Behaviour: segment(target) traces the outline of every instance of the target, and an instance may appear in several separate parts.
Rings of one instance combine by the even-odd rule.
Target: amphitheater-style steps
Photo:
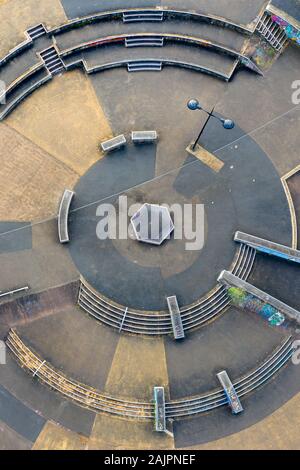
[[[126,48],[123,44],[117,45],[109,45],[86,50],[79,55],[77,53],[64,57],[64,61],[67,66],[79,57],[85,58],[88,68],[114,63],[126,61],[136,61],[138,62],[146,60],[153,62],[172,61],[194,64],[205,69],[215,71],[225,78],[229,78],[235,68],[237,61],[232,57],[219,54],[213,50],[209,50],[203,47],[191,46],[190,47],[183,43],[174,43],[166,42],[163,47],[142,46],[138,47]]]
[[[182,21],[170,19],[161,23],[136,23],[124,24],[117,21],[102,22],[98,24],[91,24],[75,30],[68,31],[55,35],[57,45],[61,51],[74,47],[88,41],[95,41],[100,38],[128,34],[150,33],[157,34],[177,34],[201,38],[213,42],[220,43],[226,47],[238,50],[242,50],[245,41],[248,37],[234,30],[196,21]]]
[[[56,29],[53,30],[54,34],[53,38],[57,43],[58,49],[62,51],[70,47],[88,40],[93,40],[105,36],[127,33],[138,33],[149,32],[149,27],[157,36],[160,33],[169,33],[195,36],[238,50],[242,50],[244,42],[247,37],[247,32],[225,27],[217,22],[212,20],[210,22],[194,20],[189,15],[185,15],[178,17],[166,14],[164,21],[152,22],[150,26],[148,21],[122,22],[122,16],[117,21],[115,16],[110,17],[106,15],[106,21],[92,22],[85,26],[67,30],[64,32],[55,33]],[[20,53],[16,56],[16,60],[11,60],[4,58],[0,60],[0,79],[9,85],[10,84],[28,71],[32,67],[37,64],[37,55],[42,49],[42,57],[49,47],[50,37],[52,33],[47,31],[42,23],[30,28],[26,32],[33,41],[37,40],[35,45],[25,44],[24,48],[21,44],[16,47],[16,55],[20,45]],[[58,57],[55,57],[57,62],[53,64],[49,64],[49,60],[45,61],[47,66],[49,65],[49,71],[52,75],[63,71],[64,64],[60,62]],[[147,41],[137,41],[133,40],[131,44],[142,47],[142,43]],[[161,45],[163,41],[156,39],[152,41],[152,45]],[[153,10],[154,15],[160,17],[162,12]],[[7,56],[13,58],[15,53],[13,49]],[[132,12],[135,16],[137,11],[129,12],[129,16]],[[141,13],[149,13],[151,10]]]
[[[164,40],[161,36],[161,38],[157,37],[139,37],[137,38],[126,38],[125,41],[125,45],[127,48],[132,47],[145,47],[143,46],[150,47],[162,47],[164,44]]]
[[[289,361],[293,353],[292,338],[288,337],[284,342],[267,360],[253,371],[243,377],[239,380],[232,382],[239,398],[241,398],[249,393],[258,389],[275,376]],[[222,406],[227,405],[227,399],[224,395],[223,391],[218,391],[198,397],[195,397],[173,401],[166,403],[166,417],[174,419],[182,418],[193,415],[207,412]]]
[[[29,36],[32,40],[35,40],[40,37],[46,34],[46,30],[43,24],[39,24],[27,30],[27,32]]]
[[[54,75],[60,73],[65,70],[64,64],[59,55],[55,47],[51,46],[50,48],[46,49],[40,53],[42,59],[45,65],[45,66],[51,75]]]
[[[67,377],[40,357],[24,343],[13,328],[9,333],[6,342],[8,348],[23,368],[29,373],[54,390],[81,406],[97,413],[103,412],[128,418],[145,419],[155,419],[154,405],[152,401],[145,402],[124,400],[104,394],[93,388]],[[233,383],[239,398],[259,388],[274,377],[288,362],[293,354],[293,340],[289,336],[276,351],[254,370]],[[218,390],[202,395],[179,399],[166,402],[166,417],[170,419],[180,419],[212,410],[227,404],[227,399],[223,390]]]
[[[172,333],[172,328],[171,319],[169,313],[162,312],[157,314],[135,311],[113,304],[108,300],[100,296],[87,282],[82,279],[78,299],[79,306],[91,316],[105,324],[118,330],[129,333],[149,335],[163,335]],[[224,311],[225,308],[229,306],[230,302],[226,288],[219,286],[209,296],[190,306],[181,309],[181,315],[183,327],[185,331],[199,327],[211,321]],[[255,259],[255,249],[241,244],[239,249],[232,272],[242,279],[246,280],[251,272]]]
[[[142,10],[144,11],[132,11],[124,12],[123,15],[123,22],[126,23],[139,22],[143,21],[152,22],[158,21],[159,22],[163,21],[164,17],[164,13],[161,11],[148,11]]]
[[[161,71],[162,69],[162,64],[160,61],[148,60],[140,61],[136,60],[138,61],[133,61],[130,63],[128,63],[128,72],[153,71]]]

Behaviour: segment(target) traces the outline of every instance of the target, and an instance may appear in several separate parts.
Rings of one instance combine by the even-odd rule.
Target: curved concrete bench
[[[12,329],[9,333],[6,342],[8,348],[23,368],[32,375],[51,388],[81,406],[97,413],[105,412],[110,414],[128,418],[155,420],[155,404],[151,401],[146,402],[122,400],[102,393],[91,387],[69,378],[42,359],[21,340],[16,331]],[[239,398],[259,388],[274,377],[277,372],[288,363],[293,353],[293,342],[290,336],[278,349],[257,368],[233,383],[234,387]],[[219,390],[203,395],[169,401],[165,403],[165,410],[166,418],[173,419],[185,418],[189,416],[206,412],[228,404],[224,389]]]
[[[141,59],[136,61],[133,60],[127,61],[114,62],[92,67],[89,68],[84,60],[80,60],[64,64],[67,71],[69,71],[77,68],[81,68],[88,74],[96,73],[115,68],[120,68],[146,70],[153,69],[152,64],[154,63],[160,66],[155,68],[160,71],[163,66],[173,66],[192,70],[210,75],[222,80],[229,81],[232,77],[234,71],[238,63],[236,63],[231,73],[227,75],[212,69],[195,64],[166,59],[159,61],[156,59]],[[19,87],[23,87],[26,81],[31,78],[34,74],[42,70],[42,65],[39,64],[28,71],[10,85],[8,89],[8,98],[12,93],[16,93],[17,96],[13,99],[5,104],[0,106],[0,121],[2,120],[11,112],[27,97],[40,87],[49,81],[54,77],[45,69],[44,77],[18,94],[16,92]]]
[[[58,231],[60,243],[67,243],[70,241],[69,236],[68,227],[68,223],[69,211],[72,200],[75,194],[73,191],[69,190],[65,190],[61,200],[59,209],[58,218]]]
[[[216,51],[226,54],[234,59],[236,59],[229,74],[224,73],[207,67],[192,63],[167,59],[159,60],[151,58],[147,59],[118,61],[89,68],[84,60],[66,62],[63,66],[68,70],[78,67],[82,67],[87,74],[98,72],[112,68],[121,67],[126,67],[130,71],[155,70],[160,71],[164,65],[186,68],[211,75],[226,81],[230,80],[237,66],[241,63],[247,66],[248,68],[253,69],[253,64],[247,57],[243,56],[237,52],[219,45],[204,40],[176,35],[164,35],[170,40],[190,43],[202,47],[208,47]],[[17,105],[37,88],[45,83],[52,78],[52,73],[45,67],[45,76],[35,84],[29,87],[8,104],[0,109],[0,120],[6,117]],[[20,77],[10,84],[5,94],[9,98],[10,94],[15,92],[19,87],[21,88],[36,74],[42,71],[45,64],[39,63],[27,71]],[[81,50],[87,49],[108,43],[115,44],[115,36],[107,38],[103,38],[95,43],[90,41],[79,46],[60,53],[59,57],[67,57]],[[125,42],[126,37],[145,37],[144,33],[140,35],[124,35],[121,37],[117,37],[118,41]],[[257,68],[256,72],[260,73]]]
[[[21,85],[25,85],[23,82],[29,78],[24,79],[16,85],[15,85],[11,91],[12,92],[17,95],[10,101],[10,93],[8,96],[8,100],[6,104],[0,106],[0,110],[3,109],[0,113],[0,121],[2,120],[17,107],[20,103],[37,89],[48,82],[48,81],[52,79],[52,75],[51,77],[45,70],[43,78],[42,78],[33,84],[25,88],[20,94],[16,93],[16,89]]]
[[[0,68],[7,62],[11,60],[32,46],[35,40],[44,35],[48,34],[46,27],[41,23],[42,24],[40,24],[25,31],[24,35],[26,36],[26,40],[22,42],[8,52],[0,61]]]
[[[124,9],[104,12],[70,20],[66,23],[57,27],[48,30],[49,33],[54,35],[76,28],[106,20],[118,19],[123,21],[123,14],[134,14],[146,12],[156,14],[161,11],[163,14],[163,19],[170,18],[188,19],[201,22],[210,23],[216,25],[233,29],[242,34],[249,35],[253,33],[255,28],[251,29],[246,26],[230,21],[225,18],[214,15],[204,14],[177,9],[173,9],[165,8],[161,9],[157,8],[138,8],[134,9]],[[141,22],[145,21],[145,19],[141,18]]]
[[[128,67],[133,66],[136,64],[142,65],[139,67],[141,71],[146,70],[153,69],[152,64],[158,65],[155,67],[159,72],[162,68],[162,66],[171,66],[188,69],[198,72],[204,73],[225,81],[229,81],[232,77],[232,72],[228,75],[222,73],[212,69],[195,64],[166,59],[162,60],[158,60],[154,58],[143,59],[137,60],[127,60],[98,65],[92,67],[88,67],[86,61],[81,59],[73,62],[69,63],[65,61],[66,70],[73,70],[77,68],[83,68],[86,74],[100,73],[100,72],[116,68],[126,68],[128,71]]]
[[[212,50],[221,54],[226,55],[238,61],[247,68],[254,71],[259,74],[262,75],[261,71],[251,59],[234,49],[224,46],[221,44],[196,37],[188,36],[179,34],[159,33],[136,33],[134,34],[126,34],[109,36],[90,41],[85,42],[65,50],[61,51],[60,55],[62,58],[66,58],[71,55],[86,50],[97,47],[120,44],[125,44],[130,40],[143,40],[145,39],[152,40],[152,43],[148,43],[148,47],[154,46],[157,47],[155,41],[162,40],[164,45],[166,41],[187,44]]]
[[[33,40],[30,38],[27,39],[27,40],[21,43],[9,51],[0,61],[0,68],[9,61],[13,59],[24,51],[30,48],[33,44]]]
[[[41,63],[35,65],[15,80],[8,85],[4,93],[0,94],[0,102],[1,104],[1,99],[5,96],[7,97],[6,98],[17,88],[24,82],[43,69],[43,64]]]

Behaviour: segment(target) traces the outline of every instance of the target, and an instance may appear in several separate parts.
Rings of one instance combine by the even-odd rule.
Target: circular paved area
[[[287,244],[291,243],[290,216],[278,173],[282,176],[299,164],[299,133],[295,132],[299,110],[266,124],[291,109],[290,84],[299,70],[299,58],[295,48],[289,48],[263,79],[241,71],[229,85],[185,70],[166,69],[160,74],[131,74],[121,69],[87,77],[75,72],[58,77],[23,103],[0,128],[3,144],[2,159],[10,173],[3,173],[5,195],[17,193],[13,203],[3,205],[1,215],[2,233],[16,228],[25,221],[36,221],[54,214],[64,187],[73,188],[78,177],[83,175],[76,188],[75,210],[95,199],[88,185],[89,174],[97,198],[117,192],[123,194],[129,188],[191,161],[184,149],[197,131],[200,114],[188,114],[184,104],[189,97],[196,95],[207,108],[218,102],[218,110],[235,119],[245,132],[260,128],[252,134],[276,166],[277,171],[258,145],[248,137],[215,153],[226,165],[218,175],[199,162],[127,192],[130,203],[142,203],[146,200],[206,203],[205,247],[199,252],[185,252],[180,244],[172,241],[164,246],[165,252],[161,257],[158,250],[147,251],[140,245],[115,241],[99,250],[107,259],[89,257],[87,269],[108,296],[112,283],[119,283],[118,295],[126,298],[127,292],[122,272],[134,284],[135,270],[146,273],[151,281],[159,275],[159,290],[153,296],[153,302],[164,302],[165,295],[174,287],[181,303],[189,303],[200,284],[205,292],[215,285],[219,270],[230,266],[236,249],[231,237],[237,228]],[[255,368],[278,346],[287,331],[271,328],[253,315],[232,308],[216,321],[189,334],[184,342],[178,344],[170,337],[152,339],[120,334],[84,314],[75,304],[75,296],[70,305],[51,287],[67,283],[79,276],[69,256],[70,251],[81,273],[73,252],[57,243],[57,225],[54,219],[44,224],[26,225],[26,230],[13,232],[3,239],[0,246],[2,267],[1,290],[29,282],[34,292],[32,299],[43,308],[40,316],[24,316],[27,303],[20,302],[7,324],[2,320],[0,338],[4,340],[11,322],[37,352],[68,376],[93,385],[105,393],[148,400],[155,385],[164,384],[172,399],[211,390],[217,386],[215,373],[225,367],[234,378]],[[244,398],[245,413],[235,418],[227,408],[174,423],[174,439],[153,433],[153,423],[143,424],[91,413],[30,378],[9,355],[0,377],[0,447],[43,448],[178,448],[200,444],[231,434],[242,442],[241,447],[254,447],[245,432],[255,432],[259,447],[291,447],[297,440],[299,394],[282,408],[283,404],[299,391],[299,369],[290,365],[254,394]],[[298,268],[259,254],[249,281],[299,309],[299,283]],[[162,130],[158,147],[146,147],[138,156],[132,146],[91,166],[100,157],[96,146],[110,134],[107,117],[114,135],[142,127]],[[231,15],[234,20],[243,9],[242,22],[252,21],[254,13],[245,17],[254,2],[260,9],[261,0],[253,2],[241,1],[236,9],[229,8],[236,0],[187,1],[167,0],[160,4],[201,8],[205,5],[211,13]],[[77,253],[88,251],[98,220],[95,216],[96,207],[71,213],[72,244],[85,237]],[[213,152],[244,134],[240,128],[226,134],[215,128],[213,121],[203,137],[203,146]],[[38,9],[35,4],[29,11],[24,26],[20,25],[18,0],[6,3],[15,6],[13,17],[22,32],[35,17],[37,23],[50,17],[60,1],[38,2],[43,11],[33,16]],[[61,2],[71,16],[94,11],[95,1],[66,0]],[[227,224],[221,209],[227,205],[236,224],[218,247],[217,220]],[[135,295],[140,301],[144,294],[148,304],[148,285],[138,279]],[[214,241],[212,264],[199,262],[198,258],[205,260],[211,237]],[[298,219],[300,215],[298,173],[293,198]],[[15,31],[10,26],[13,42],[3,52],[16,44]],[[226,447],[226,443],[209,443],[210,447]],[[93,226],[93,233],[83,230],[84,224]],[[256,215],[251,219],[243,218],[243,212]],[[269,415],[270,421],[254,424]],[[199,268],[194,277],[190,275],[198,263]],[[65,21],[56,17],[54,24]],[[101,281],[106,271],[106,285]]]
[[[289,209],[281,181],[271,161],[254,140],[247,138],[222,150],[223,168],[217,173],[195,158],[187,155],[183,167],[164,176],[155,175],[156,147],[151,145],[137,146],[130,144],[125,148],[105,157],[94,165],[80,180],[75,188],[76,196],[70,220],[72,242],[69,246],[70,253],[80,273],[98,291],[118,303],[135,309],[161,310],[166,308],[166,296],[177,294],[181,306],[192,304],[215,286],[218,275],[222,269],[229,269],[233,262],[236,248],[232,240],[237,229],[287,244],[291,243],[291,229]],[[193,228],[197,233],[198,243],[192,245],[187,236],[180,240],[173,236],[161,246],[149,246],[139,243],[133,238],[119,239],[119,220],[125,220],[127,228],[130,224],[127,208],[120,206],[120,196],[127,197],[127,207],[136,204],[140,206],[145,203],[174,205],[179,204],[183,210],[185,203],[193,206]],[[117,239],[100,240],[96,234],[97,225],[103,218],[96,214],[100,204],[114,204],[117,216]],[[214,144],[217,136],[220,147],[226,144],[229,131],[221,131],[219,124],[212,121],[206,135],[206,143]],[[199,203],[204,205],[205,218],[196,217],[196,207]],[[165,153],[165,161],[172,159],[172,154]],[[234,135],[243,135],[242,130],[237,128]]]

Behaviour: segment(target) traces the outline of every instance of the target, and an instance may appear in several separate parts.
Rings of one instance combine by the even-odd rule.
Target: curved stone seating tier
[[[242,51],[249,37],[232,29],[226,28],[210,23],[199,23],[199,21],[187,21],[177,18],[170,18],[166,21],[145,23],[137,22],[123,23],[115,19],[108,21],[104,21],[100,23],[90,24],[81,28],[64,32],[60,34],[55,35],[55,41],[60,50],[64,50],[80,44],[84,42],[96,40],[102,37],[112,36],[126,34],[135,34],[143,32],[150,32],[158,34],[177,34],[186,36],[197,37],[213,42],[220,43],[226,47],[233,48]]]
[[[215,69],[184,61],[166,59],[148,58],[141,58],[137,60],[124,60],[102,64],[91,67],[88,66],[85,60],[73,60],[72,55],[79,51],[72,50],[67,52],[63,64],[66,70],[72,70],[76,68],[82,68],[88,74],[97,73],[114,68],[125,67],[129,71],[133,70],[137,71],[148,70],[161,70],[163,66],[173,66],[193,70],[197,72],[208,74],[220,79],[227,81],[231,79],[234,72],[239,64],[247,62],[246,67],[253,68],[247,58],[240,57],[235,59],[231,56],[233,61],[230,65],[230,69],[228,73],[221,72]],[[39,63],[27,71],[9,85],[7,91],[7,103],[0,106],[0,120],[4,119],[18,104],[36,89],[52,78],[44,63]],[[40,79],[36,79],[39,73],[43,77]],[[90,44],[85,48],[95,47]],[[153,64],[158,64],[154,68]]]
[[[86,61],[81,59],[73,61],[71,57],[71,61],[64,59],[64,66],[66,70],[72,70],[78,68],[82,68],[87,74],[91,74],[115,68],[126,68],[128,71],[133,70],[137,71],[152,70],[161,70],[163,66],[172,66],[192,70],[196,72],[204,73],[226,81],[230,80],[236,68],[240,62],[238,58],[233,62],[231,70],[228,74],[206,67],[197,64],[180,61],[166,59],[148,58],[142,58],[138,60],[125,60],[98,65],[89,68]],[[38,64],[30,69],[8,86],[8,101],[5,105],[0,105],[0,121],[4,119],[20,102],[41,86],[53,78],[46,67],[42,68],[42,64]],[[35,73],[40,73],[42,78],[35,81],[32,85],[28,86],[28,81],[30,81]],[[12,94],[16,95],[12,99]]]
[[[154,42],[158,37],[168,43],[170,42],[182,45],[187,44],[200,48],[204,51],[210,50],[232,59],[233,62],[223,66],[221,59],[219,64],[220,70],[216,70],[212,67],[208,67],[201,63],[201,57],[195,56],[194,60],[199,60],[200,63],[189,63],[186,59],[182,62],[175,60],[171,60],[171,57],[167,57],[164,61],[165,64],[183,66],[190,68],[194,68],[194,70],[209,73],[222,79],[229,80],[234,72],[237,66],[241,64],[259,73],[259,69],[245,56],[235,50],[216,43],[199,38],[189,36],[170,34],[139,33],[134,35],[130,34],[100,38],[95,41],[89,41],[75,46],[61,52],[57,51],[57,60],[61,61],[62,58],[71,60],[69,67],[72,65],[72,57],[83,50],[90,50],[96,47],[120,44],[124,44],[128,40],[134,39],[139,40],[152,38]],[[23,85],[28,79],[43,67],[48,67],[44,60],[36,64],[11,83],[7,88],[6,92],[8,96],[12,90]],[[105,65],[98,68],[94,67],[93,72],[108,68],[109,66]],[[229,73],[222,73],[221,71],[224,67],[225,70],[230,69]],[[85,65],[85,70],[89,73],[89,67]],[[127,59],[126,64],[129,62]],[[120,64],[121,67],[123,61]]]
[[[127,13],[141,13],[140,18],[140,22],[145,21],[145,16],[143,17],[143,13],[152,13],[156,14],[161,11],[163,14],[163,19],[170,19],[174,18],[186,20],[192,20],[200,22],[208,23],[226,28],[231,28],[242,34],[249,35],[253,33],[254,29],[248,28],[247,26],[236,23],[222,17],[215,15],[205,14],[177,9],[168,8],[164,7],[163,9],[155,8],[145,8],[125,9],[103,12],[83,17],[70,20],[66,23],[48,30],[48,34],[55,35],[76,28],[103,21],[110,21],[114,19],[123,21],[123,15]]]
[[[5,95],[7,100],[8,99],[14,90],[20,86],[29,79],[33,78],[39,72],[43,71],[43,73],[45,73],[43,64],[41,63],[35,65],[29,69],[22,75],[8,85],[5,90],[1,93],[0,94],[0,104]]]
[[[193,71],[207,74],[226,81],[230,80],[236,65],[233,68],[231,73],[227,75],[216,70],[201,66],[196,64],[180,61],[164,59],[150,58],[142,58],[138,60],[125,60],[98,65],[89,68],[84,60],[80,60],[68,63],[65,59],[65,66],[67,70],[73,70],[77,68],[82,68],[88,74],[98,73],[115,68],[125,68],[130,71],[130,68],[139,65],[140,71],[152,70],[154,69],[153,64],[157,65],[154,70],[161,71],[163,66],[170,66],[193,70]]]
[[[8,62],[25,51],[32,47],[33,43],[33,41],[29,36],[26,40],[19,44],[8,52],[1,60],[0,58],[0,68]]]
[[[267,382],[274,377],[274,376],[282,367],[288,363],[293,353],[293,342],[291,337],[289,337],[270,358],[269,358],[260,366],[239,380],[234,382],[233,384],[239,398],[240,398],[264,385]],[[179,400],[176,400],[166,404],[166,417],[171,418],[184,418],[184,417],[209,411],[224,405],[227,405],[227,399],[223,390],[220,390],[203,396]]]
[[[156,39],[162,39],[165,41],[181,42],[201,47],[210,48],[229,56],[236,58],[242,58],[246,59],[246,56],[233,49],[229,48],[217,43],[196,37],[176,34],[163,33],[141,32],[143,33],[128,34],[114,35],[100,38],[90,41],[85,42],[62,51],[61,52],[61,57],[65,57],[71,54],[88,49],[112,44],[114,45],[120,43],[126,45],[126,40],[141,39],[153,39],[153,44]]]
[[[57,54],[56,59],[59,64],[58,71],[64,71],[63,57],[68,59],[68,68],[83,67],[86,73],[94,73],[116,67],[127,67],[128,71],[156,70],[160,71],[163,66],[173,66],[186,68],[209,74],[226,81],[230,80],[234,72],[239,65],[249,68],[257,73],[262,73],[252,61],[237,50],[233,49],[235,43],[231,37],[229,42],[233,47],[220,44],[212,40],[207,40],[197,36],[198,32],[193,30],[196,36],[163,32],[126,34],[106,36],[81,43],[61,51],[56,48]],[[48,31],[42,23],[27,30],[26,33],[27,39],[9,52],[0,62],[0,69],[19,54],[24,53],[22,58],[23,62],[29,61],[30,68],[26,70],[13,64],[3,70],[0,77],[7,83],[7,99],[14,104],[5,106],[5,111],[0,112],[0,119],[4,118],[15,106],[39,86],[47,82],[48,78],[31,87],[27,86],[29,80],[44,67],[46,71],[51,73],[52,69],[47,68],[47,61],[43,61],[41,55],[42,51],[36,50],[37,46],[33,47],[35,41],[41,37],[45,37],[40,45],[44,44],[45,51],[54,46],[50,44],[45,45],[51,38],[55,40],[55,36],[71,29],[105,20],[123,19],[123,14],[132,10],[119,10],[70,21],[66,24]],[[195,54],[186,59],[184,54],[179,55],[178,61],[174,51],[169,50],[170,58],[166,49],[166,54],[158,63],[156,58],[155,67],[153,65],[155,58],[137,57],[137,61],[132,61],[130,55],[124,60],[112,59],[91,67],[85,62],[69,61],[70,57],[82,51],[105,45],[125,44],[141,45],[141,41],[149,47],[168,43],[174,43],[181,45],[197,46],[203,50],[202,56]],[[249,30],[217,17],[173,10],[163,11],[164,18],[190,19],[207,23],[214,26],[229,27],[244,34],[251,34]],[[215,56],[208,57],[203,54],[208,50],[215,52]],[[134,14],[148,10],[132,9]],[[10,96],[14,92],[18,93],[15,100]],[[217,57],[217,54],[222,54],[223,60]],[[37,63],[35,57],[39,57],[41,62]]]
[[[155,420],[154,402],[127,401],[103,394],[93,388],[66,377],[59,371],[54,368],[26,346],[13,328],[7,337],[6,344],[17,360],[25,370],[48,386],[75,402],[79,405],[97,413],[103,412],[119,416],[130,418]],[[233,383],[239,398],[259,388],[272,378],[289,360],[293,353],[292,340],[290,336],[265,362],[245,376]],[[183,418],[212,410],[227,404],[227,399],[222,388],[208,394],[170,401],[165,404],[167,418],[176,419]]]
[[[20,103],[37,89],[48,82],[52,77],[45,68],[37,67],[35,69],[30,71],[30,73],[26,74],[22,77],[22,80],[17,83],[11,84],[10,88],[6,96],[6,103],[1,105],[0,106],[0,121],[2,120],[20,104]]]
[[[32,47],[35,40],[44,35],[49,34],[46,27],[41,23],[41,24],[34,26],[30,28],[24,32],[26,39],[22,42],[9,51],[0,61],[0,68],[7,62],[11,60],[26,50]]]
[[[262,74],[258,67],[246,56],[234,49],[224,46],[221,44],[196,37],[177,34],[161,33],[136,33],[134,34],[124,34],[104,37],[85,42],[62,51],[60,52],[61,57],[65,59],[70,56],[82,51],[98,47],[112,45],[121,44],[125,45],[128,40],[140,39],[141,40],[152,39],[153,43],[158,39],[163,40],[163,43],[171,42],[191,45],[195,47],[204,48],[205,50],[209,49],[213,51],[229,57],[241,64],[257,73]],[[235,67],[230,75],[231,77]]]
[[[102,297],[82,278],[78,298],[78,303],[80,307],[93,317],[106,325],[127,333],[150,335],[162,335],[171,334],[173,330],[170,316],[168,312],[150,313],[129,310],[125,307],[119,306]],[[204,325],[216,318],[230,303],[226,288],[219,286],[206,297],[194,305],[186,307],[181,309],[181,315],[183,327],[185,331],[193,329]],[[245,245],[241,245],[238,251],[232,272],[243,280],[247,279],[252,269],[255,258],[255,250]]]

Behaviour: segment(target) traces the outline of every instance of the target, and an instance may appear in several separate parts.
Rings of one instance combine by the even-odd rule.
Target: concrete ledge
[[[202,22],[211,23],[218,26],[231,28],[242,34],[249,35],[253,33],[253,29],[251,29],[246,26],[239,24],[218,16],[185,11],[183,10],[171,9],[165,8],[150,8],[126,9],[104,12],[84,17],[71,20],[69,22],[54,28],[48,31],[51,34],[59,34],[59,33],[90,24],[109,19],[118,19],[123,20],[123,13],[144,12],[142,11],[150,12],[152,11],[156,13],[163,10],[164,18],[172,17],[195,20]]]
[[[187,152],[198,159],[203,163],[214,171],[217,172],[221,171],[224,165],[224,162],[220,160],[214,155],[209,152],[198,144],[197,144],[195,149],[193,149],[193,147],[194,143],[192,142],[186,149]]]
[[[164,17],[188,19],[194,20],[232,29],[242,34],[250,35],[255,31],[242,25],[230,21],[224,18],[213,15],[207,15],[194,12],[189,12],[180,10],[168,9],[165,8],[161,10],[164,12]],[[92,15],[77,19],[71,20],[64,24],[51,29],[44,27],[46,36],[54,36],[60,33],[90,24],[109,19],[123,19],[123,13],[139,11],[151,11],[156,12],[160,9],[151,9],[147,9],[117,10]],[[23,33],[27,39],[8,52],[0,61],[0,67],[24,51],[32,46],[35,40],[31,38],[28,32],[32,29],[30,28]]]
[[[128,67],[128,64],[137,62],[138,61],[131,61],[123,60],[125,61],[114,62],[96,66],[90,67],[89,68],[85,60],[80,59],[65,65],[67,70],[72,70],[76,68],[83,68],[87,74],[91,74],[115,68]],[[179,67],[189,69],[198,72],[204,73],[226,81],[226,82],[230,80],[232,75],[227,75],[212,69],[195,64],[177,61],[165,59],[160,60],[162,65]],[[140,59],[138,62],[148,62],[150,61],[157,62],[157,59],[150,58],[148,59]]]
[[[291,307],[277,299],[271,296],[265,292],[257,288],[251,284],[247,282],[242,280],[231,273],[227,271],[222,271],[217,281],[226,286],[233,286],[244,290],[250,294],[267,303],[271,305],[282,313],[287,315],[290,319],[295,320],[300,324],[300,312]]]
[[[42,63],[35,65],[15,80],[6,88],[5,92],[0,95],[0,102],[3,97],[6,96],[6,98],[19,86],[25,81],[30,78],[36,73],[40,71],[41,71],[44,66]]]
[[[0,115],[0,121],[2,120],[9,114],[27,97],[31,94],[37,89],[52,79],[52,76],[47,74],[46,76],[27,89],[21,94],[14,99],[11,103],[8,103],[4,110]]]
[[[300,263],[300,251],[294,249],[274,242],[257,237],[252,235],[237,231],[235,234],[234,239],[236,241],[247,245],[257,250],[267,254],[276,256],[293,262]]]
[[[245,67],[261,75],[263,74],[253,61],[248,57],[235,50],[218,43],[196,37],[184,35],[165,33],[153,34],[155,33],[138,33],[134,34],[126,34],[103,37],[96,40],[88,41],[62,51],[60,55],[62,57],[67,57],[80,51],[92,48],[110,45],[114,45],[117,43],[126,44],[126,41],[136,39],[161,39],[166,42],[171,41],[190,44],[207,49],[211,49],[218,53],[226,55],[235,59]]]

